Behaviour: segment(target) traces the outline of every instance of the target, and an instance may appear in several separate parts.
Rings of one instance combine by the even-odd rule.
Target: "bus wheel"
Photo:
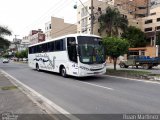
[[[36,70],[39,71],[40,71],[38,63],[36,65]]]
[[[62,67],[61,70],[61,76],[66,77],[67,77],[66,71],[65,67]]]

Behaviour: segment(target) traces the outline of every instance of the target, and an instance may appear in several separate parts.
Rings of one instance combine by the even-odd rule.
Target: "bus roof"
[[[59,37],[55,38],[45,41],[38,43],[30,45],[29,46],[29,47],[42,44],[45,43],[46,43],[57,40],[58,39],[60,39],[68,37],[72,37],[83,36],[87,36],[96,37],[100,37],[100,36],[89,34],[81,34],[83,33],[79,34],[78,33],[76,34],[70,34]]]

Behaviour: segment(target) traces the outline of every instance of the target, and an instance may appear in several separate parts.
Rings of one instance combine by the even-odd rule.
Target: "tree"
[[[21,51],[20,53],[23,59],[24,58],[28,58],[28,49]]]
[[[127,53],[129,46],[129,44],[127,40],[125,39],[120,38],[116,37],[104,37],[103,39],[103,43],[106,48],[106,54],[109,56],[111,56],[114,62],[114,70],[116,70],[116,68],[117,58],[121,55],[125,55],[123,54]]]
[[[24,50],[19,52],[17,51],[15,54],[16,57],[19,58],[28,58],[28,49]]]
[[[127,39],[130,45],[130,47],[144,47],[146,44],[146,40],[144,32],[140,31],[142,30],[133,26],[129,26],[125,32],[121,34],[123,35],[120,37]]]
[[[5,58],[8,58],[9,56],[9,54],[7,52],[3,54],[4,59]]]
[[[6,27],[0,26],[0,44],[1,42],[0,47],[1,49],[5,49],[9,46],[10,42],[6,39],[5,40],[4,35],[9,35],[10,36],[11,35],[11,31]]]
[[[108,7],[107,6],[106,11],[103,15],[102,13],[99,18],[98,18],[100,26],[100,33],[102,33],[105,29],[108,36],[118,36],[119,34],[119,29],[123,31],[125,31],[126,30],[128,26],[128,22],[127,18],[122,16],[117,8],[114,8]]]

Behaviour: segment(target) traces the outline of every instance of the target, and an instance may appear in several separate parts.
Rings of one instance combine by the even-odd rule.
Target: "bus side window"
[[[70,61],[77,62],[75,63],[79,62],[77,60],[77,55],[76,42],[75,37],[69,37],[68,39],[67,37],[67,42],[68,54]]]
[[[43,50],[42,45],[39,45],[39,53],[43,52]]]
[[[32,54],[32,47],[29,47],[29,54]]]

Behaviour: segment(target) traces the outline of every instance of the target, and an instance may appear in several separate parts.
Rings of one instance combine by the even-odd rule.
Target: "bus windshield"
[[[95,37],[79,36],[77,37],[78,43],[78,50],[80,61],[81,63],[88,64],[100,64],[105,62],[105,52],[103,44],[102,46],[102,42],[101,38]]]

